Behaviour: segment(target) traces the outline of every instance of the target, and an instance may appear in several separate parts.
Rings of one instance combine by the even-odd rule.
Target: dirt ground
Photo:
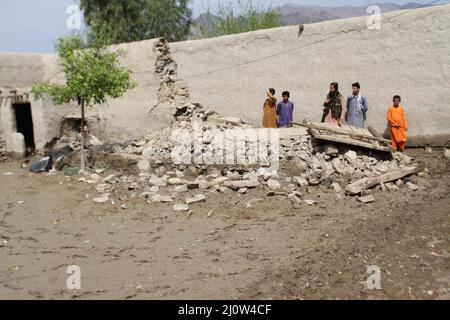
[[[412,181],[423,188],[415,192],[405,188],[392,192],[373,190],[376,202],[365,206],[352,197],[336,202],[333,191],[316,188],[307,198],[320,202],[315,206],[302,205],[296,210],[285,197],[267,198],[264,190],[251,190],[247,195],[230,194],[207,195],[207,203],[193,205],[192,215],[173,212],[171,204],[147,204],[144,200],[135,200],[127,211],[122,209],[120,200],[114,204],[94,204],[91,199],[96,193],[94,186],[80,183],[77,177],[67,178],[62,173],[52,176],[30,174],[16,162],[0,163],[0,299],[450,299],[450,164],[439,150],[429,153],[418,149],[407,152],[428,167],[430,175],[426,177],[411,177]],[[81,290],[68,290],[66,269],[70,264],[81,267]],[[381,269],[381,290],[369,290],[366,285],[367,267],[375,265]]]

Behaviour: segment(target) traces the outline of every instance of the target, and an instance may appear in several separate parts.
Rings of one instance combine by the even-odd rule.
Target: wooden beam
[[[311,132],[314,138],[321,140],[329,141],[339,143],[357,146],[365,148],[372,149],[385,152],[390,152],[392,151],[390,147],[380,146],[382,145],[377,145],[371,142],[366,142],[356,139],[352,139],[351,137],[347,137],[335,134],[334,135],[326,134],[321,133],[316,130],[312,129]]]
[[[400,169],[391,171],[385,174],[375,177],[364,178],[353,183],[348,185],[346,188],[347,193],[351,195],[355,195],[359,194],[365,190],[372,188],[378,185],[398,180],[417,173],[421,170],[419,166],[411,166],[405,167]]]
[[[359,133],[354,131],[361,128],[353,128],[347,124],[343,127],[336,126],[332,127],[326,125],[316,124],[310,123],[305,120],[303,123],[299,123],[293,122],[291,124],[305,127],[310,129],[314,129],[322,131],[328,131],[334,133],[338,133],[346,135],[354,139],[365,139],[377,141],[383,144],[390,145],[390,141],[380,137],[376,137],[371,134],[368,130],[367,133],[369,134]],[[347,126],[348,130],[345,129]]]

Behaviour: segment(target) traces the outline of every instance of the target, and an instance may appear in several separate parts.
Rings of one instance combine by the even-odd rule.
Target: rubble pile
[[[92,201],[99,203],[111,201],[111,195],[120,194],[119,200],[126,202],[132,199],[143,199],[148,202],[172,203],[175,211],[188,211],[191,205],[206,201],[206,194],[234,192],[244,195],[252,189],[262,189],[268,191],[267,196],[284,195],[295,205],[303,204],[316,205],[315,201],[304,199],[305,192],[314,187],[326,188],[336,193],[336,199],[342,199],[351,194],[345,190],[347,186],[359,180],[379,176],[412,165],[414,159],[404,154],[399,153],[388,159],[376,154],[372,155],[367,151],[350,149],[340,146],[320,144],[307,134],[296,136],[281,137],[280,146],[280,170],[273,170],[269,166],[223,165],[175,165],[171,159],[171,153],[174,146],[173,132],[177,129],[187,129],[192,135],[194,119],[203,121],[203,142],[206,147],[213,137],[207,135],[208,130],[246,129],[252,127],[239,119],[222,117],[198,104],[186,104],[176,108],[172,125],[143,139],[120,145],[115,145],[111,152],[136,161],[138,174],[119,174],[103,177],[97,174],[81,178],[83,182],[96,184],[96,190],[101,194]],[[419,188],[408,181],[409,185],[394,180],[398,184],[390,183],[382,184],[382,188],[396,189],[400,184],[414,191]],[[373,202],[372,197],[361,195],[360,201],[364,203]],[[192,155],[196,151],[190,144]]]

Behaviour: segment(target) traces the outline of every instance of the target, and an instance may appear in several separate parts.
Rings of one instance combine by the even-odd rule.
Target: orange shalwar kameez
[[[388,112],[387,119],[390,125],[391,139],[392,149],[396,152],[399,148],[401,152],[404,151],[406,145],[407,139],[407,123],[404,109],[400,104],[398,107],[392,106]]]

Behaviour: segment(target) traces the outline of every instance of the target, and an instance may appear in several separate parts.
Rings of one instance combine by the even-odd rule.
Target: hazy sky
[[[67,12],[68,6],[79,3],[76,0],[0,0],[0,51],[31,52],[54,52],[54,40],[71,32],[67,27],[66,22],[70,16]],[[272,0],[274,6],[280,5],[286,3],[309,4],[313,4],[329,6],[352,5],[366,5],[377,1],[373,0],[319,0],[315,1],[309,0]],[[204,12],[209,7],[214,9],[217,4],[218,0],[191,0],[191,5],[194,11],[194,15]],[[432,0],[421,1],[407,0],[378,1],[378,2],[390,2],[400,4],[404,4],[408,2],[414,2],[427,3]],[[449,0],[445,0],[442,2],[450,2]],[[226,3],[231,0],[225,0]],[[262,1],[269,3],[271,1]]]

